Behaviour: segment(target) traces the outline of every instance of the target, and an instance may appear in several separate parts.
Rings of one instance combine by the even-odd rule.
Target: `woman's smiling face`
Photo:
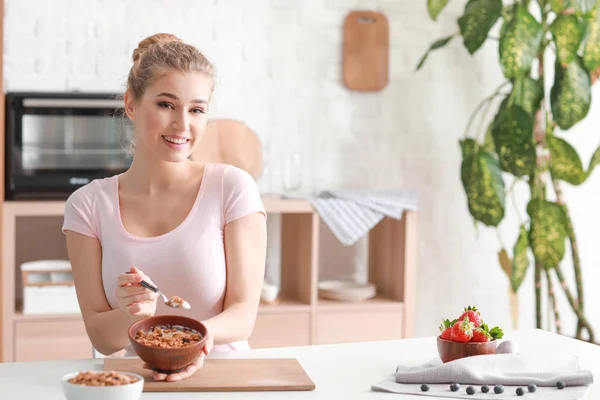
[[[134,99],[130,92],[125,93],[125,105],[128,116],[135,124],[134,140],[137,153],[142,152],[149,158],[154,158],[169,162],[178,162],[187,159],[197,147],[207,124],[207,113],[212,91],[212,80],[203,73],[195,72],[189,72],[169,71],[147,87],[141,99]]]

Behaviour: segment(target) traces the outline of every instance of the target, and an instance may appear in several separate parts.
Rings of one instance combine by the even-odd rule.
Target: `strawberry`
[[[491,340],[491,336],[488,332],[484,330],[479,327],[474,330],[473,331],[473,335],[471,339],[469,340],[472,342],[487,342]]]
[[[504,334],[502,330],[498,327],[496,327],[489,329],[488,325],[482,322],[482,325],[473,331],[473,335],[470,341],[473,342],[486,342],[488,341],[502,338]]]
[[[468,317],[465,316],[463,320],[459,320],[452,326],[451,333],[451,337],[453,341],[460,342],[468,342],[472,338],[473,334],[474,324],[470,321]]]
[[[452,327],[456,322],[456,320],[451,321],[445,318],[439,328],[441,333],[440,338],[446,340],[452,340],[451,337],[451,331]]]
[[[458,320],[462,320],[466,317],[468,317],[471,322],[473,322],[474,327],[480,327],[482,323],[481,315],[480,314],[476,307],[473,307],[469,306],[464,308],[464,312],[462,313],[458,319]]]

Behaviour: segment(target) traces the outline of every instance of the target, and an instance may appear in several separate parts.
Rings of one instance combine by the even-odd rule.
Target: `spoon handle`
[[[147,281],[142,280],[141,282],[140,280],[140,285],[156,293],[158,293],[158,288],[155,287],[146,282]],[[128,271],[127,274],[131,274],[132,273]]]

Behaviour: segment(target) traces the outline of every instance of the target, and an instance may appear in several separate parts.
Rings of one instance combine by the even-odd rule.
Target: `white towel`
[[[581,368],[578,358],[574,356],[550,354],[513,354],[477,355],[442,364],[439,359],[421,366],[407,367],[399,366],[393,376],[372,386],[372,390],[407,394],[453,398],[489,399],[495,385],[504,385],[503,397],[514,397],[517,388],[522,387],[525,391],[525,399],[574,400],[583,398],[594,380],[592,373]],[[456,393],[450,390],[450,383],[460,383],[460,389]],[[537,384],[537,389],[533,394],[526,391],[529,384]],[[467,386],[473,386],[476,391],[475,395],[466,395]],[[567,386],[561,390],[556,387],[556,381],[564,381]],[[481,385],[488,385],[491,391],[486,394],[481,392]],[[430,388],[427,392],[421,391],[421,384],[428,384]]]
[[[417,210],[417,199],[416,194],[410,191],[386,190],[339,190],[337,191],[322,191],[313,196],[302,197],[309,200],[326,225],[330,228],[335,237],[345,246],[350,246],[367,233],[386,216],[399,220],[405,210]],[[298,198],[298,196],[288,196],[286,198]]]

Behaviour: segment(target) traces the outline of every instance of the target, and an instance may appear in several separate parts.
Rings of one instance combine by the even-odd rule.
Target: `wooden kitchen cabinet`
[[[401,220],[384,219],[369,232],[369,281],[376,284],[378,297],[357,303],[324,300],[318,297],[320,218],[308,201],[266,197],[262,199],[268,214],[281,214],[281,285],[278,302],[274,304],[261,304],[254,330],[248,341],[253,348],[297,346],[406,338],[412,335],[414,308],[414,282],[416,247],[416,212],[407,211]],[[79,314],[65,315],[23,315],[20,311],[23,290],[19,270],[20,263],[38,259],[67,259],[66,246],[61,231],[64,206],[63,201],[6,201],[2,209],[2,264],[0,279],[0,335],[0,360],[4,362],[88,358],[92,356],[92,349]]]

